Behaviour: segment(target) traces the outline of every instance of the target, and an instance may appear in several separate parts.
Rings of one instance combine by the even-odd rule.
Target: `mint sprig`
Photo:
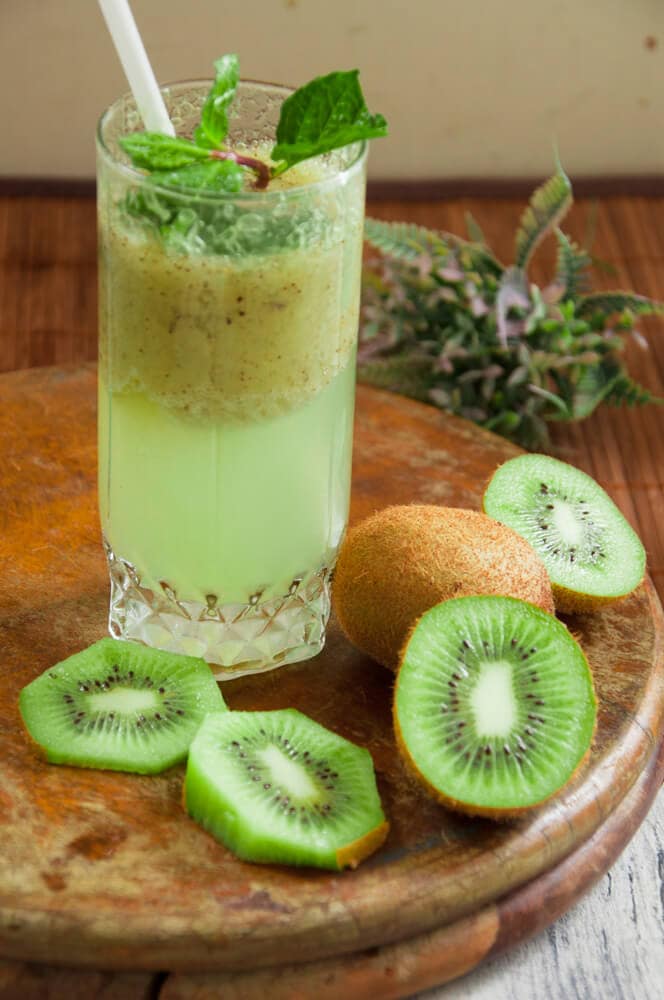
[[[173,170],[200,161],[209,160],[210,150],[199,147],[189,140],[177,138],[154,132],[138,132],[121,137],[119,143],[135,166],[151,171]]]
[[[336,72],[315,79],[295,92],[283,102],[276,135],[277,142],[270,155],[278,165],[272,173],[278,174],[304,160],[359,141],[387,135],[387,122],[381,114],[370,115],[359,82],[359,70]]]
[[[202,147],[189,140],[170,137],[160,133],[144,132],[131,134],[119,139],[120,144],[135,165],[149,171],[151,180],[163,186],[178,187],[189,190],[200,189],[234,192],[239,191],[243,185],[244,172],[235,155]]]
[[[197,144],[210,148],[220,148],[228,132],[228,111],[234,99],[239,79],[239,60],[236,54],[226,54],[215,61],[215,79],[202,110],[200,125],[196,129],[194,135]]]
[[[203,191],[224,191],[230,193],[237,193],[243,188],[244,174],[242,167],[232,160],[215,160],[191,163],[176,170],[166,171],[153,171],[150,176],[153,182],[163,187],[170,187]]]
[[[277,142],[271,153],[272,167],[257,158],[234,152],[224,145],[229,130],[229,118],[239,79],[239,59],[231,53],[215,60],[215,80],[203,106],[200,124],[195,128],[193,140],[168,136],[153,132],[138,132],[121,137],[119,143],[134,165],[149,172],[154,181],[164,186],[234,192],[241,187],[245,169],[254,172],[256,189],[265,189],[270,179],[302,161],[358,141],[387,135],[387,125],[383,115],[370,115],[360,86],[358,70],[335,72],[315,79],[295,92],[283,103],[276,134]]]

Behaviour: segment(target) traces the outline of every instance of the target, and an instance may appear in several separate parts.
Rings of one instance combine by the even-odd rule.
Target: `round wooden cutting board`
[[[108,587],[96,508],[95,369],[33,369],[0,377],[0,627],[3,678],[0,701],[0,957],[72,966],[189,972],[172,978],[163,996],[194,996],[193,979],[227,985],[223,997],[399,997],[457,975],[555,918],[609,866],[640,821],[661,782],[662,762],[658,757],[664,714],[661,608],[649,581],[624,603],[588,618],[567,619],[593,666],[599,702],[598,730],[591,757],[570,787],[524,820],[504,825],[458,817],[433,803],[407,779],[396,754],[390,723],[391,675],[348,645],[333,621],[324,653],[309,662],[226,683],[222,690],[231,709],[297,708],[371,751],[391,831],[386,845],[356,871],[339,874],[242,863],[190,821],[181,808],[182,766],[154,778],[53,766],[41,762],[22,729],[17,709],[18,691],[44,669],[106,634]],[[425,502],[477,508],[487,476],[518,449],[478,428],[397,396],[359,388],[352,512],[354,521],[389,503]]]

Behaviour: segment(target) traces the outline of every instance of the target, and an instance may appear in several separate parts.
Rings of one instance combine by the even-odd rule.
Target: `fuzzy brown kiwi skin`
[[[393,724],[397,748],[402,761],[405,765],[408,773],[418,787],[422,788],[442,806],[463,815],[485,818],[500,822],[511,822],[538,808],[559,793],[570,784],[585,764],[593,748],[597,725],[597,714],[590,742],[587,750],[566,782],[547,796],[536,802],[525,806],[502,809],[479,806],[447,796],[429,782],[419,770],[403,737],[398,717],[396,696],[398,684],[398,675],[403,665],[408,645],[419,620],[410,629],[399,656],[399,665],[393,694],[392,709]],[[597,708],[597,696],[593,685],[593,693],[595,708]]]
[[[392,671],[397,670],[400,649],[410,626],[428,609],[448,598],[494,594],[525,599],[552,614],[555,610],[549,578],[542,560],[529,543],[512,529],[478,511],[429,505],[410,505],[385,507],[349,530],[339,555],[332,584],[332,601],[336,616],[343,631],[353,645]],[[382,546],[383,558],[378,560],[375,555]],[[485,567],[479,567],[480,559],[485,559]],[[377,537],[385,543],[376,546]]]

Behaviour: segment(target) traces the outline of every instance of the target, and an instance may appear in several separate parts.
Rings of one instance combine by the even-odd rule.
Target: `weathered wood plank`
[[[454,983],[418,994],[417,1000],[547,1000],[660,1000],[664,993],[664,795],[662,791],[642,826],[617,862],[589,894],[543,933]]]
[[[157,996],[161,977],[148,973],[128,973],[85,971],[32,964],[11,962],[0,959],[0,1000],[152,1000]]]

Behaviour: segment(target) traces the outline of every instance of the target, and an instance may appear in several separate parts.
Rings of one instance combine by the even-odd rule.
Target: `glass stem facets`
[[[142,586],[140,575],[132,564],[118,556],[105,538],[104,544],[109,570],[111,589],[109,620],[109,631],[115,638],[133,640],[169,651],[202,657],[210,664],[216,677],[223,679],[261,672],[312,657],[322,649],[330,610],[330,568],[323,566],[316,571],[285,583],[280,596],[261,601],[260,594],[253,594],[247,603],[219,604],[215,594],[207,594],[205,603],[182,600],[166,581],[161,581],[161,592]]]

